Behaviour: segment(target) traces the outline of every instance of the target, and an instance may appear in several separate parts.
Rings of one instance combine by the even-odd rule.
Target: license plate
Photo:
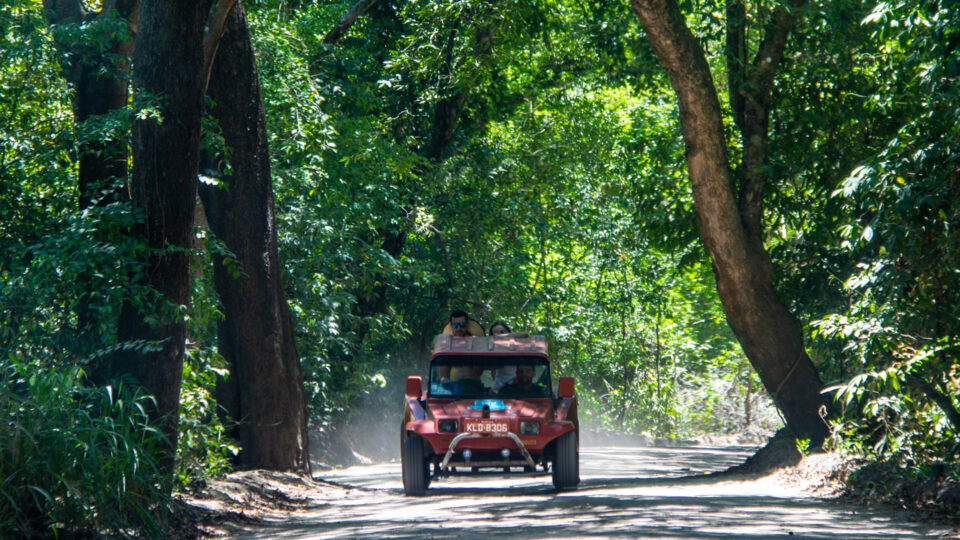
[[[465,422],[465,432],[471,433],[494,434],[506,434],[509,430],[509,425],[507,421],[503,421],[480,419],[467,419]]]

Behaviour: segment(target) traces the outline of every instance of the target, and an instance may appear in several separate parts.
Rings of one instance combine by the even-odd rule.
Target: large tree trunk
[[[237,261],[226,261],[223,256],[214,256],[215,283],[224,314],[219,330],[219,350],[229,364],[230,375],[218,390],[218,400],[238,424],[234,434],[242,446],[236,462],[244,467],[309,471],[306,403],[302,372],[294,339],[292,320],[284,295],[278,251],[270,162],[260,84],[243,6],[238,4],[230,11],[212,68],[208,93],[215,103],[211,113],[219,122],[230,156],[231,174],[222,179],[223,186],[201,185],[200,192],[211,229],[236,257]]]
[[[162,463],[166,473],[172,471],[177,442],[178,410],[185,340],[185,323],[182,311],[190,302],[189,248],[193,230],[199,151],[201,115],[203,110],[202,39],[211,0],[143,0],[141,4],[138,42],[134,55],[133,79],[134,89],[140,96],[155,99],[162,121],[152,117],[140,118],[133,125],[133,149],[132,200],[134,207],[143,212],[144,220],[134,229],[150,248],[142,284],[158,292],[160,301],[152,302],[141,297],[128,299],[121,310],[118,332],[120,342],[154,341],[156,348],[132,348],[116,354],[113,374],[130,376],[157,401],[150,413],[160,424],[169,441]]]
[[[826,435],[828,430],[818,414],[824,399],[820,392],[822,385],[816,370],[806,353],[800,326],[777,297],[770,277],[769,260],[758,235],[759,213],[741,212],[734,190],[734,180],[728,158],[718,98],[703,51],[685,24],[683,16],[673,0],[631,0],[632,5],[662,66],[666,70],[678,98],[681,127],[686,148],[686,156],[702,241],[713,262],[718,291],[728,322],[765,386],[784,415],[789,429],[798,437],[807,437],[818,444]],[[752,205],[762,189],[745,195]]]

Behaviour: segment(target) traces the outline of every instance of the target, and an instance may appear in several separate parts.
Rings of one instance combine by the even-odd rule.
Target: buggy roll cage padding
[[[474,336],[456,337],[450,334],[439,334],[434,337],[432,358],[442,354],[523,354],[538,355],[549,359],[546,337],[538,335],[529,335],[525,333],[517,333],[508,335],[494,336]]]

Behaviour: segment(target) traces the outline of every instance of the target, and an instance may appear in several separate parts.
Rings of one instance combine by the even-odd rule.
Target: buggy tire
[[[424,496],[430,483],[429,464],[425,455],[424,443],[419,436],[410,435],[404,440],[402,458],[402,479],[405,494],[411,496]]]
[[[554,448],[554,459],[552,469],[552,478],[553,484],[557,490],[566,490],[575,489],[579,482],[579,460],[576,436],[575,432],[568,432],[557,439]]]

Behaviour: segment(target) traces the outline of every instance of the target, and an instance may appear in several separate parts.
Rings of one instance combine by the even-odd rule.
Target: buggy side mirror
[[[559,377],[558,396],[560,398],[573,398],[575,395],[575,382],[574,378],[570,377]]]
[[[405,394],[407,398],[420,399],[422,392],[422,378],[419,376],[408,376]]]

